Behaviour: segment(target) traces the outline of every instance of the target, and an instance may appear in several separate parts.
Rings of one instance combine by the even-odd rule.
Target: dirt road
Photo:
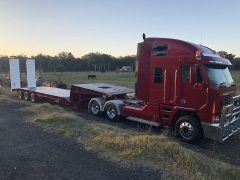
[[[74,140],[66,139],[60,135],[51,134],[42,130],[41,128],[27,122],[26,121],[26,116],[32,115],[24,112],[18,110],[26,105],[20,102],[13,102],[0,102],[0,180],[22,180],[35,179],[33,180],[54,179],[105,179],[103,180],[112,179],[160,179],[162,174],[159,172],[154,172],[138,167],[130,169],[121,167],[115,163],[109,162],[98,158],[96,154],[85,151],[83,147],[75,142]]]

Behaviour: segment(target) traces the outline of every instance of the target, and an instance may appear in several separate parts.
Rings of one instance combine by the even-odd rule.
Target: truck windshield
[[[232,77],[229,71],[228,67],[224,66],[208,65],[206,65],[206,70],[209,78],[212,83],[215,84],[222,86],[224,85],[224,86],[228,85],[227,86],[235,84],[234,83]]]

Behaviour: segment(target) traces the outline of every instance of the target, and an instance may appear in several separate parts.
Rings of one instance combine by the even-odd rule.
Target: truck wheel
[[[28,92],[24,92],[24,98],[25,100],[29,100],[29,93]]]
[[[32,103],[37,102],[37,96],[33,93],[31,93],[30,98],[31,102],[34,102]]]
[[[17,90],[18,97],[19,99],[23,99],[23,93],[20,89],[18,92]]]
[[[96,116],[100,116],[102,114],[99,102],[95,101],[97,100],[93,100],[89,103],[88,110],[91,114],[92,114]]]
[[[201,133],[202,131],[200,123],[194,117],[188,116],[181,116],[177,121],[175,125],[175,134],[176,136],[180,136],[181,140],[188,143],[194,143],[201,137],[202,133]]]
[[[118,111],[116,105],[112,103],[109,103],[105,109],[106,115],[107,118],[112,121],[116,121],[119,120],[120,116],[118,115]]]

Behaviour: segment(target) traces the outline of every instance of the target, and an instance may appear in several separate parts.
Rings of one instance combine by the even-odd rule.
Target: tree
[[[235,66],[235,56],[237,55],[231,54],[233,53],[229,54],[225,51],[219,51],[218,54],[222,57],[227,59],[231,62],[233,66],[232,67],[233,70]]]

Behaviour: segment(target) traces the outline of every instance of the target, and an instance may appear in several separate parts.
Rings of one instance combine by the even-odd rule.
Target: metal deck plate
[[[94,83],[92,84],[77,84],[73,85],[81,88],[82,88],[91,90],[102,93],[110,95],[125,94],[133,93],[136,92],[132,89],[124,87],[114,85],[103,83]]]
[[[70,96],[70,90],[57,88],[51,87],[37,87],[35,88],[23,88],[21,89],[29,90],[33,92],[40,93],[53,96],[64,98],[69,98]]]

